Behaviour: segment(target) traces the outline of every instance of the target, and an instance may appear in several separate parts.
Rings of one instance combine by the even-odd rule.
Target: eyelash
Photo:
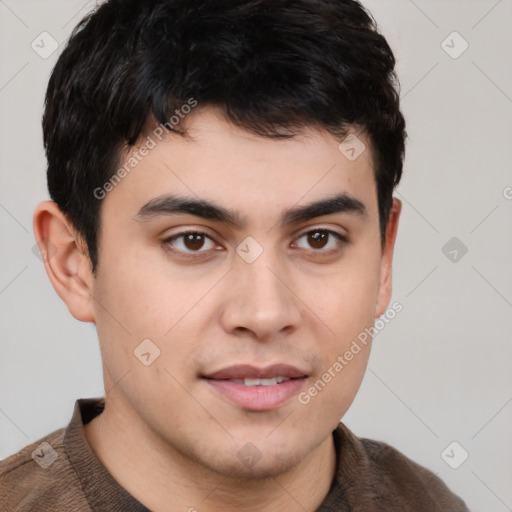
[[[204,235],[205,237],[214,242],[211,236],[206,233],[199,230],[189,229],[175,234],[167,238],[162,241],[167,251],[177,254],[181,257],[189,259],[195,259],[199,257],[204,253],[210,252],[208,250],[190,251],[186,252],[172,247],[172,242],[188,234]],[[314,253],[329,256],[341,250],[342,246],[350,243],[347,237],[335,231],[324,228],[314,228],[300,234],[295,240],[299,240],[307,235],[318,232],[325,233],[332,236],[338,240],[338,247],[325,251],[321,249],[310,249]]]

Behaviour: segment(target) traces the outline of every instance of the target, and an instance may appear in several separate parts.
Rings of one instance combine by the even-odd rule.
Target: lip
[[[256,367],[252,365],[240,364],[227,367],[212,373],[203,376],[208,379],[221,380],[251,378],[271,378],[279,376],[283,376],[292,379],[307,377],[307,373],[293,366],[282,364],[276,364],[261,368]]]
[[[250,365],[236,365],[219,370],[203,377],[204,381],[210,386],[212,390],[236,405],[246,410],[261,411],[276,409],[298,393],[307,380],[307,373],[293,366],[282,364],[277,364],[261,368]],[[279,376],[291,379],[278,384],[267,386],[247,386],[243,384],[231,381],[231,379],[241,380],[245,378],[254,378],[267,379]]]

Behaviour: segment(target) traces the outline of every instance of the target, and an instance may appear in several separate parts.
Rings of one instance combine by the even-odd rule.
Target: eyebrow
[[[208,199],[197,199],[174,195],[164,195],[152,199],[140,208],[134,219],[139,222],[146,221],[158,216],[171,216],[183,214],[189,214],[213,221],[219,221],[241,230],[246,224],[246,219],[237,211],[218,205]],[[367,215],[366,207],[360,200],[346,193],[342,193],[301,206],[293,207],[283,212],[280,218],[281,225],[287,225],[307,221],[317,217],[339,213],[355,214],[363,217]]]

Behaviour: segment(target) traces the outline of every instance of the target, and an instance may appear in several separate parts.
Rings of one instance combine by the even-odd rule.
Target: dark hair
[[[94,272],[98,261],[97,239],[100,228],[100,201],[93,191],[111,179],[117,169],[122,149],[134,145],[151,119],[164,124],[192,97],[200,104],[221,106],[229,120],[246,130],[265,137],[291,137],[307,126],[322,128],[339,138],[346,136],[349,126],[359,126],[368,134],[372,145],[379,209],[381,237],[384,242],[394,188],[400,180],[405,148],[405,121],[399,109],[398,80],[394,71],[395,58],[385,38],[378,33],[375,21],[357,0],[108,0],[78,24],[53,70],[47,90],[43,120],[44,141],[48,162],[47,178],[50,195],[85,240]]]

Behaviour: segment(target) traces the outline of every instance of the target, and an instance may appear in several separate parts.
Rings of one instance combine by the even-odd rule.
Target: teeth
[[[260,385],[267,386],[272,386],[277,384],[277,377],[273,377],[275,378],[263,379],[261,379]]]
[[[257,386],[262,385],[262,379],[255,379],[245,378],[244,381],[244,385],[247,386]]]
[[[230,381],[239,384],[243,384],[246,386],[273,386],[286,381],[290,380],[290,378],[282,376],[278,376],[276,377],[263,379],[255,378],[246,378],[242,380],[240,379],[233,379]]]

